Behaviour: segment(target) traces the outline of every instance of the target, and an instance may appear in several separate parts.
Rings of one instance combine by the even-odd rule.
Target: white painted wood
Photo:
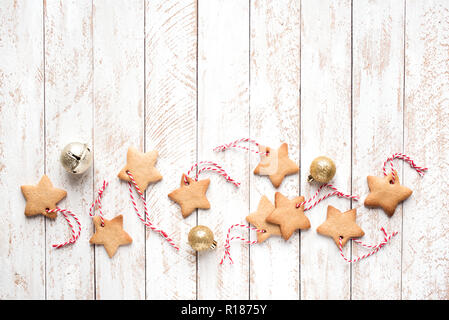
[[[263,1],[251,1],[251,22],[250,109],[250,137],[262,144],[277,149],[283,141],[289,144],[289,157],[299,165],[299,127],[300,43],[299,39],[300,29],[300,0],[283,0],[275,3]],[[299,299],[299,232],[296,232],[287,242],[280,237],[273,237],[261,244],[252,246],[250,250],[250,299]],[[266,195],[274,204],[274,195],[277,190],[290,198],[299,195],[299,174],[287,176],[280,187],[275,190],[267,176],[255,176],[252,172],[261,159],[258,154],[251,153],[251,160],[249,169],[250,179],[250,212],[256,211],[261,196]],[[238,158],[243,158],[240,151],[228,151]],[[254,233],[251,238],[256,238]]]
[[[449,247],[447,206],[449,141],[448,137],[448,30],[449,6],[447,1],[387,0],[332,1],[284,0],[274,3],[259,0],[93,1],[0,1],[0,259],[0,299],[298,299],[449,299]],[[274,201],[274,189],[266,178],[251,174],[260,156],[237,150],[213,153],[214,146],[246,136],[273,147],[287,141],[291,158],[301,164],[301,174],[287,177],[279,190],[290,197],[300,194],[310,198],[318,186],[306,183],[311,160],[325,153],[337,162],[336,186],[345,192],[365,195],[368,191],[366,175],[382,175],[382,163],[391,153],[402,151],[430,169],[424,179],[402,161],[395,161],[402,183],[415,191],[391,219],[380,210],[360,207],[358,221],[366,234],[362,239],[371,244],[381,240],[380,227],[402,232],[377,254],[351,266],[343,261],[333,241],[317,234],[315,230],[324,220],[328,203],[342,210],[351,208],[348,199],[329,198],[307,213],[313,227],[288,240],[273,239],[250,248],[236,239],[230,246],[235,265],[220,265],[227,228],[234,223],[245,223],[246,214],[254,211],[262,193]],[[157,166],[165,178],[147,191],[151,220],[170,234],[182,248],[178,254],[158,235],[144,228],[131,205],[126,184],[115,177],[126,161],[126,151],[131,144],[142,150],[158,149],[161,154]],[[76,244],[56,251],[50,245],[69,238],[68,226],[61,215],[55,222],[42,217],[26,218],[20,184],[36,184],[45,172],[57,186],[69,191],[61,206],[74,211],[83,223],[82,235]],[[213,172],[200,176],[212,179],[208,195],[212,207],[182,220],[178,205],[168,199],[167,194],[178,186],[180,177],[197,160],[215,160],[243,185],[238,189]],[[102,247],[87,244],[94,229],[87,210],[104,178],[110,182],[103,201],[107,219],[123,213],[125,229],[133,238],[133,245],[121,247],[111,260]],[[59,152],[66,143],[77,140],[93,144],[95,160],[92,170],[78,179],[67,175],[59,164]],[[196,257],[186,242],[188,231],[199,222],[213,229],[219,247]],[[356,257],[368,252],[354,244],[344,249],[348,257]],[[233,235],[256,238],[254,234],[236,228]]]
[[[148,189],[147,196],[152,223],[167,232],[181,249],[177,252],[162,237],[148,229],[147,234],[146,256],[147,266],[146,276],[147,299],[196,299],[196,258],[187,242],[187,234],[196,223],[195,214],[187,219],[183,219],[178,205],[169,199],[167,193],[179,187],[182,172],[196,161],[197,126],[196,117],[196,79],[197,13],[196,0],[162,1],[146,1],[146,66],[146,150],[158,150],[160,155],[157,165],[163,177],[161,181]]]
[[[393,1],[358,1],[354,3],[353,12],[353,176],[353,192],[362,196],[369,192],[366,179],[368,175],[383,176],[382,169],[383,162],[394,153],[403,151],[403,21],[404,2],[391,0]],[[353,265],[352,282],[352,299],[399,299],[401,280],[401,236],[397,236],[391,243],[373,256]],[[361,206],[358,210],[358,222],[366,235],[361,239],[368,243],[377,243],[383,239],[382,226],[388,232],[401,231],[402,215],[402,208],[398,207],[394,216],[390,218],[380,209],[369,209],[360,204],[353,205]],[[353,243],[353,257],[357,257],[368,252],[365,248]],[[393,163],[400,173],[400,181],[404,181],[401,171],[403,164],[399,159]]]
[[[120,214],[124,214],[124,228],[133,239],[133,244],[126,246],[121,246],[112,259],[108,257],[103,247],[97,246],[95,250],[96,282],[96,299],[145,299],[145,227],[136,215],[129,198],[128,184],[118,179],[117,174],[126,162],[127,148],[132,145],[143,151],[144,145],[144,2],[140,1],[116,1],[110,2],[94,1],[93,6],[94,87],[94,100],[95,106],[94,123],[95,189],[99,188],[104,178],[110,182],[103,199],[103,206],[105,217],[110,219]]]
[[[231,152],[215,153],[212,148],[240,137],[248,137],[249,130],[249,2],[236,0],[200,0],[198,6],[198,131],[198,160],[212,160],[223,166],[231,176],[241,182],[240,188],[235,187],[216,174],[201,174],[200,179],[210,176],[211,181],[207,195],[211,205],[210,210],[198,210],[198,223],[211,227],[219,246],[216,250],[198,254],[198,299],[247,299],[249,295],[249,265],[248,246],[236,241],[232,243],[231,250],[232,257],[235,263],[231,265],[227,261],[222,265],[218,265],[224,252],[223,246],[228,228],[234,223],[245,223],[245,218],[249,212],[249,166],[247,154]],[[239,235],[248,235],[247,230],[234,230]]]
[[[351,162],[351,118],[351,1],[303,1],[301,7],[301,172],[301,194],[307,199],[314,195],[319,185],[307,183],[310,164],[315,157],[325,155],[335,160],[337,171],[332,183],[343,192],[350,192]],[[339,251],[332,239],[316,234],[316,228],[326,220],[327,205],[331,204],[341,210],[350,209],[350,200],[333,197],[322,202],[306,213],[311,223],[311,230],[301,232],[301,265],[300,269],[301,281],[301,299],[348,299],[350,294],[350,267],[340,256]],[[349,254],[349,245],[343,251]],[[323,190],[322,196],[329,191]]]
[[[449,175],[447,170],[449,163],[449,110],[448,106],[449,96],[449,56],[448,52],[449,40],[449,3],[445,1],[407,1],[406,5],[405,110],[405,152],[415,159],[416,164],[429,167],[428,174],[423,178],[404,164],[404,184],[411,187],[415,193],[404,204],[402,268],[402,299],[449,299],[449,220],[448,209]]]
[[[0,154],[0,269],[0,299],[45,299],[45,229],[43,216],[28,218],[24,215],[25,201],[19,186],[26,184],[37,184],[44,172],[44,92],[43,49],[42,2],[20,2],[2,1],[0,8]]]
[[[47,299],[94,299],[94,264],[93,247],[88,243],[94,228],[86,210],[92,201],[92,193],[93,176],[91,170],[80,176],[74,176],[66,172],[60,163],[60,153],[66,144],[76,141],[86,143],[92,148],[93,87],[92,82],[93,71],[92,58],[92,6],[91,1],[68,1],[62,2],[50,0],[44,3],[45,39],[45,90],[46,122],[46,163],[47,173],[55,186],[66,190],[68,194],[66,200],[59,205],[77,215],[82,225],[81,236],[75,244],[59,249],[52,248],[52,244],[65,242],[71,237],[70,228],[61,213],[56,220],[47,220]]]

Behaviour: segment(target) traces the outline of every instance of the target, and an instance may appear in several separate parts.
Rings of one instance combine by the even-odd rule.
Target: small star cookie
[[[282,234],[278,225],[272,224],[266,221],[266,217],[273,212],[275,208],[269,199],[264,195],[260,200],[256,212],[252,213],[246,217],[247,222],[253,225],[260,230],[265,230],[265,233],[257,232],[257,241],[260,243],[264,241],[270,237],[275,235],[279,236]]]
[[[305,216],[304,211],[304,204],[297,208],[297,204],[304,202],[304,196],[295,197],[294,199],[290,200],[279,192],[276,192],[275,197],[275,210],[270,214],[266,218],[267,222],[275,224],[280,226],[280,230],[283,238],[287,240],[290,238],[294,231],[301,229],[310,229],[310,223],[309,219]]]
[[[180,187],[167,195],[172,200],[176,202],[180,205],[183,218],[187,217],[196,209],[210,209],[210,204],[206,196],[206,193],[210,183],[210,179],[206,179],[197,181],[183,174],[181,180]]]
[[[340,247],[340,236],[342,239],[342,247],[346,244],[349,239],[363,236],[364,232],[356,223],[356,209],[354,209],[344,212],[343,213],[334,207],[329,204],[327,211],[327,217],[326,221],[317,228],[317,232],[325,236],[332,237],[338,247]]]
[[[110,258],[114,256],[119,246],[128,244],[132,243],[132,238],[123,229],[123,215],[119,215],[111,220],[104,219],[104,226],[102,226],[102,222],[100,216],[94,216],[93,220],[95,228],[95,232],[89,241],[90,244],[94,244],[103,245],[106,251]]]
[[[288,157],[288,143],[283,143],[277,151],[269,147],[259,146],[259,150],[261,153],[261,160],[258,166],[254,169],[254,174],[261,175],[268,175],[270,180],[275,188],[278,188],[282,182],[285,176],[297,173],[299,169],[298,165]]]
[[[25,215],[28,216],[33,216],[39,214],[43,215],[50,218],[56,218],[57,212],[48,213],[47,210],[51,210],[56,208],[56,204],[64,198],[68,194],[65,190],[54,188],[50,180],[47,175],[43,175],[41,179],[37,185],[25,185],[21,186],[21,190],[26,200]]]
[[[158,151],[150,151],[145,153],[139,152],[135,147],[129,147],[127,154],[127,163],[123,169],[119,172],[118,177],[122,180],[129,182],[131,181],[127,173],[127,171],[131,172],[140,190],[144,192],[150,183],[160,181],[162,177],[158,170],[155,167],[158,155]]]
[[[398,176],[395,171],[395,182],[391,183],[393,179],[393,175],[392,173],[384,177],[368,176],[367,180],[370,191],[363,204],[368,207],[381,207],[389,216],[393,215],[399,203],[405,200],[411,196],[412,190],[404,186],[400,185]]]

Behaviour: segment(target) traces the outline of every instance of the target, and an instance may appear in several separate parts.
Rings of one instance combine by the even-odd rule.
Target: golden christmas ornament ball
[[[65,146],[61,153],[60,157],[60,161],[62,165],[66,171],[75,174],[81,174],[85,172],[90,166],[92,162],[92,154],[90,149],[87,144],[82,143],[78,142],[72,142]]]
[[[312,162],[310,166],[310,174],[308,177],[308,182],[316,181],[320,183],[326,183],[330,181],[334,176],[336,172],[336,168],[335,164],[332,159],[325,156],[316,157]]]
[[[202,225],[198,225],[190,230],[188,237],[188,241],[191,247],[196,251],[202,251],[208,249],[214,249],[217,244],[214,238],[213,232],[207,227]]]

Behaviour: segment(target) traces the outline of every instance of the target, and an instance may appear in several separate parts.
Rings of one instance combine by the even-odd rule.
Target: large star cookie
[[[128,244],[132,243],[132,238],[123,229],[123,215],[119,215],[111,220],[104,219],[104,226],[102,226],[102,222],[100,216],[94,216],[93,220],[95,228],[95,232],[89,241],[90,244],[94,244],[103,245],[106,251],[110,258],[114,256],[119,246]]]
[[[280,230],[283,238],[287,240],[290,238],[294,231],[301,229],[310,229],[310,223],[309,219],[305,216],[304,211],[304,204],[297,208],[297,204],[304,202],[304,196],[295,197],[294,199],[290,200],[279,192],[276,192],[275,197],[275,210],[265,218],[269,222],[280,226]]]
[[[298,165],[288,157],[288,143],[283,143],[278,150],[273,150],[272,148],[263,146],[259,146],[259,150],[261,153],[261,161],[255,169],[253,174],[262,175],[268,175],[270,180],[275,188],[279,187],[283,180],[285,176],[297,173],[299,169]]]
[[[127,163],[119,173],[118,176],[121,180],[127,181],[131,181],[127,173],[128,170],[133,176],[136,183],[141,191],[144,192],[150,183],[156,182],[162,179],[162,177],[158,170],[155,167],[158,155],[158,151],[150,151],[145,153],[139,152],[135,147],[129,147],[127,154]]]
[[[260,243],[264,241],[270,237],[275,235],[277,236],[281,235],[280,229],[278,225],[272,224],[266,221],[266,217],[271,213],[272,213],[275,208],[269,199],[264,195],[260,200],[256,212],[252,213],[246,217],[247,222],[253,225],[260,230],[265,230],[265,233],[257,232],[257,241]]]
[[[409,198],[412,193],[412,190],[404,186],[400,185],[398,177],[395,171],[395,182],[391,183],[393,178],[393,174],[390,174],[384,177],[368,176],[367,179],[370,192],[364,201],[364,205],[368,207],[380,207],[390,216],[394,215],[395,210],[399,203]]]
[[[356,223],[356,208],[342,213],[334,207],[329,205],[327,211],[327,217],[326,221],[317,228],[317,232],[323,235],[331,237],[335,242],[338,247],[340,246],[340,236],[342,239],[342,247],[346,244],[349,239],[363,236],[364,232]]]
[[[206,179],[197,181],[183,174],[181,180],[180,187],[167,195],[172,200],[176,202],[180,205],[183,218],[187,217],[196,209],[210,209],[210,204],[206,196],[207,189],[210,183],[210,179]]]
[[[64,198],[68,194],[65,190],[54,188],[50,180],[47,175],[43,175],[43,176],[37,185],[25,185],[21,186],[22,192],[26,200],[25,215],[28,216],[33,216],[39,214],[43,215],[50,218],[56,218],[57,212],[48,213],[47,211],[51,210],[56,208],[56,204]]]

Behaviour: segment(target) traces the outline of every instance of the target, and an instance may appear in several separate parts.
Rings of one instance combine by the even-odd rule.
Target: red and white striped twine
[[[151,223],[148,212],[147,205],[145,198],[142,192],[138,186],[131,172],[127,170],[127,173],[131,181],[132,182],[128,182],[128,186],[129,190],[130,198],[137,215],[144,225],[148,227],[152,230],[158,233],[165,238],[168,243],[177,250],[179,250],[179,248],[174,242],[167,234],[166,232],[162,230],[157,228]],[[140,196],[144,206],[145,218],[142,217],[137,207],[133,194],[132,185],[134,187]]]
[[[246,142],[254,144],[258,148],[260,144],[255,141],[255,140],[247,138],[241,138],[230,143],[224,144],[212,149],[217,152],[222,152],[230,148],[239,148],[248,151],[253,152],[257,154],[261,154],[265,155],[269,154],[266,152],[261,152],[258,150],[251,149],[247,147],[238,145],[238,144],[242,142]]]
[[[230,234],[233,228],[236,227],[240,227],[255,231],[261,233],[267,232],[265,230],[261,230],[256,228],[241,224],[233,224],[228,230],[226,240],[224,245],[225,249],[225,252],[223,257],[220,262],[220,266],[223,263],[227,256],[229,258],[230,264],[234,264],[230,254],[230,241],[237,239],[242,241],[247,244],[251,244],[250,245],[258,243],[258,241],[251,241],[241,237],[237,236],[230,238]]]
[[[62,213],[62,214],[69,225],[71,229],[71,232],[72,236],[69,240],[65,242],[60,244],[55,244],[51,246],[55,248],[60,248],[66,246],[66,245],[75,243],[79,237],[81,232],[81,226],[80,222],[74,213],[66,209],[62,209],[58,207],[54,208],[56,209],[47,210],[47,213],[51,213],[58,212]],[[73,217],[73,218],[76,222],[78,226],[78,233],[75,232],[75,229],[68,216],[69,215]]]
[[[393,184],[395,181],[396,173],[395,175],[396,170],[394,169],[393,162],[394,159],[401,159],[405,161],[410,164],[410,166],[416,170],[422,177],[428,169],[429,168],[418,166],[417,166],[413,160],[408,156],[402,153],[394,153],[391,157],[387,158],[383,165],[383,172],[386,177],[388,175],[386,169],[387,163],[390,163],[391,170],[393,174],[392,181]]]
[[[94,202],[91,206],[89,211],[89,215],[92,217],[95,213],[95,209],[98,208],[99,214],[101,221],[101,226],[104,226],[104,221],[102,209],[101,200],[102,197],[106,187],[108,186],[108,181],[107,183],[104,179],[102,187],[98,190],[98,194]]]
[[[199,174],[205,171],[212,171],[217,173],[222,176],[229,182],[238,187],[240,186],[240,182],[238,182],[229,176],[225,170],[219,165],[216,163],[209,161],[201,161],[199,162],[194,164],[187,173],[187,176],[190,176],[191,172],[202,166],[206,165],[197,171],[194,180],[198,182],[198,178]],[[185,184],[189,184],[186,178],[185,177],[184,181]]]
[[[380,244],[374,245],[368,245],[358,240],[351,240],[362,246],[368,248],[373,249],[375,249],[370,252],[364,255],[351,260],[347,259],[344,255],[342,249],[342,239],[340,236],[339,242],[339,246],[340,254],[344,260],[350,263],[357,262],[370,256],[376,253],[389,242],[392,238],[398,234],[398,232],[393,232],[392,234],[388,235],[383,227],[380,229],[384,234],[384,240],[379,243]]]
[[[325,199],[332,196],[336,195],[340,197],[348,198],[349,199],[353,199],[357,201],[359,200],[359,196],[355,195],[351,195],[345,194],[341,192],[335,187],[331,184],[322,184],[318,189],[314,196],[308,200],[303,202],[296,205],[297,209],[303,205],[309,204],[313,202],[310,206],[304,208],[304,211],[310,210],[320,202]],[[322,197],[317,200],[315,200],[316,198],[324,187],[327,187],[335,191],[329,193]]]

